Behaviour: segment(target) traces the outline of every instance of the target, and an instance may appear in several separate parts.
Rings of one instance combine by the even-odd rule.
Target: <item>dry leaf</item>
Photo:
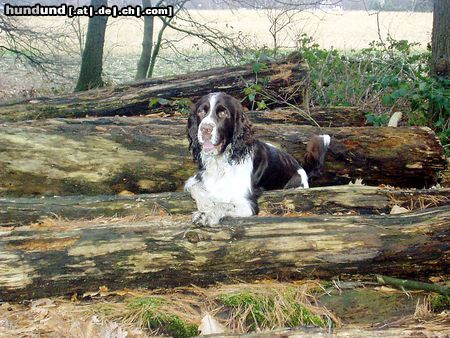
[[[56,225],[55,219],[48,217],[42,217],[44,218],[40,218],[37,222],[31,224],[31,227],[55,227]]]
[[[119,192],[118,195],[121,196],[131,196],[135,195],[134,193],[127,190],[123,190]]]
[[[402,113],[400,112],[395,112],[390,118],[389,123],[388,121],[388,126],[391,127],[397,127],[399,122],[400,121],[402,117]]]
[[[108,295],[109,291],[108,287],[104,285],[102,286],[100,286],[99,289],[100,295],[103,297],[107,295]]]
[[[394,205],[391,210],[390,213],[391,214],[400,214],[404,213],[409,212],[409,210],[403,207],[396,205]]]
[[[375,287],[375,289],[381,291],[381,292],[390,293],[398,293],[399,291],[399,290],[389,287],[385,286],[381,286],[379,287]]]
[[[221,324],[207,312],[203,318],[202,317],[201,323],[199,327],[199,331],[201,332],[201,335],[205,335],[223,333],[226,331],[226,327]]]
[[[428,278],[432,283],[446,282],[445,281],[445,279],[443,277],[439,276],[432,276]]]

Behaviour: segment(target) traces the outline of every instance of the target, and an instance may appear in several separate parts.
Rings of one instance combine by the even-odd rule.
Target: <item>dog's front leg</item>
[[[252,203],[247,199],[242,199],[230,202],[230,203],[218,201],[214,199],[212,195],[206,190],[202,182],[197,180],[194,178],[189,179],[184,189],[191,193],[192,198],[196,201],[197,209],[198,211],[193,212],[192,221],[195,224],[206,226],[214,226],[218,224],[222,218],[229,216],[232,217],[247,217],[255,214],[255,207],[252,207]]]
[[[217,225],[220,220],[215,220],[215,217],[211,217],[215,205],[209,192],[205,188],[202,182],[198,181],[188,187],[192,197],[196,202],[197,207],[197,211],[193,212],[192,219],[193,224],[205,225],[211,225],[211,221],[212,222]]]
[[[194,189],[194,195],[198,198],[196,198],[198,209],[198,211],[194,212],[192,219],[193,223],[205,226],[214,226],[219,224],[220,220],[227,216],[234,217],[246,217],[254,215],[255,213],[251,205],[250,201],[246,200],[227,203],[225,202],[217,202],[212,199],[205,190],[199,188],[198,190]]]
[[[215,215],[214,219],[221,219],[225,217],[248,217],[254,215],[255,211],[250,201],[246,199],[239,200],[233,201],[229,203],[219,202],[214,203],[214,208],[213,212]]]

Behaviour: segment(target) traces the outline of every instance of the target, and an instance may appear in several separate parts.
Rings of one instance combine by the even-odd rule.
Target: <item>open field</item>
[[[280,38],[284,47],[289,48],[296,47],[296,42],[299,36],[303,33],[313,37],[321,47],[345,50],[365,48],[372,40],[378,40],[377,19],[376,13],[363,11],[329,12],[315,11],[298,13],[294,18],[294,23],[283,31]],[[239,32],[248,37],[248,43],[253,47],[272,46],[272,40],[269,32],[270,24],[266,10],[237,10],[233,11],[221,10],[196,10],[189,12],[197,22],[216,28],[225,33],[235,34]],[[394,12],[381,12],[379,16],[381,37],[385,38],[388,33],[398,40],[404,39],[420,43],[423,49],[431,39],[432,19],[432,13]],[[143,26],[143,19],[123,17],[110,19],[107,34],[107,50],[110,55],[122,55],[139,54],[141,49]],[[50,27],[63,26],[66,18],[47,18],[26,18],[28,24],[35,26]],[[177,43],[177,47],[182,50],[192,49],[199,41],[189,37]],[[169,28],[165,33],[168,40],[180,38],[181,34]],[[200,51],[204,51],[207,46],[199,45]],[[160,28],[160,23],[157,19],[156,29]],[[83,18],[83,24],[87,24],[87,19]]]
[[[314,38],[324,48],[332,48],[347,50],[367,47],[370,42],[378,39],[376,14],[358,11],[351,11],[347,12],[304,12],[295,17],[295,25],[280,36],[284,47],[295,47],[298,36],[304,33]],[[270,24],[265,11],[248,10],[239,10],[232,13],[228,11],[193,11],[193,17],[198,18],[199,22],[211,24],[222,31],[232,34],[240,31],[249,36],[249,43],[254,47],[273,46],[269,30]],[[388,12],[381,12],[380,17],[380,25],[381,33],[384,39],[389,32],[396,40],[404,39],[420,43],[423,48],[431,40],[432,13]],[[113,22],[108,37],[109,43],[116,43],[115,52],[121,54],[140,53],[142,22],[138,20],[121,19],[117,22]],[[195,41],[191,39],[182,41],[181,48],[190,48]],[[173,31],[168,31],[168,38],[178,35]]]
[[[299,37],[303,33],[313,37],[322,47],[344,50],[367,48],[371,41],[378,40],[377,19],[375,14],[361,11],[339,12],[327,12],[317,11],[300,13],[295,18],[295,24],[284,31],[279,38],[279,45],[284,49],[295,48]],[[74,38],[73,43],[69,43],[62,60],[67,63],[64,69],[64,78],[44,79],[32,69],[26,67],[6,55],[0,58],[0,66],[2,70],[0,85],[0,100],[39,95],[62,91],[71,91],[77,78],[80,57],[79,49]],[[106,40],[104,73],[106,81],[112,84],[125,82],[133,79],[141,47],[143,21],[135,18],[110,19]],[[211,25],[230,35],[241,32],[245,39],[245,47],[260,48],[266,46],[271,49],[273,43],[269,31],[270,24],[265,11],[247,10],[239,10],[233,11],[217,10],[215,11],[191,11],[191,15],[202,23]],[[177,49],[185,53],[187,57],[177,56],[169,49],[163,49],[155,71],[156,75],[167,75],[192,71],[223,65],[224,61],[217,56],[212,54],[209,48],[194,38],[186,38],[176,43]],[[379,16],[381,37],[385,39],[388,33],[398,40],[403,39],[421,44],[419,48],[424,49],[431,38],[432,13],[390,12],[382,12]],[[74,36],[74,34],[67,18],[34,18],[24,17],[24,22],[31,27],[64,31]],[[176,40],[181,38],[180,34],[170,29],[166,31],[166,39]],[[84,17],[80,25],[85,28],[88,19]]]

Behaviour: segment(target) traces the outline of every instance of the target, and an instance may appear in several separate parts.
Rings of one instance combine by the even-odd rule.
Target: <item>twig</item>
[[[406,289],[413,290],[417,290],[428,291],[438,293],[446,296],[450,296],[450,287],[427,283],[402,279],[379,275],[377,275],[376,278],[378,283],[384,285],[389,285],[402,290]]]

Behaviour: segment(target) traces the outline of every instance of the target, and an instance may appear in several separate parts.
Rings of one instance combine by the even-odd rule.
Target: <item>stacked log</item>
[[[203,285],[235,279],[252,280],[263,278],[295,279],[316,277],[327,278],[369,275],[375,273],[424,279],[431,274],[448,274],[450,214],[448,189],[409,190],[436,185],[446,167],[444,150],[433,132],[427,128],[366,128],[363,113],[355,108],[308,109],[309,76],[306,66],[296,54],[285,59],[273,62],[258,71],[258,79],[268,79],[263,94],[255,99],[271,97],[277,100],[268,103],[272,109],[264,112],[246,111],[254,125],[256,136],[289,152],[301,162],[306,144],[314,134],[331,134],[332,140],[327,156],[325,175],[312,184],[318,186],[345,185],[341,187],[327,187],[266,193],[260,198],[261,214],[274,216],[227,220],[217,228],[199,228],[192,226],[188,214],[196,207],[189,196],[181,191],[184,181],[197,170],[187,149],[185,114],[190,102],[209,92],[224,91],[242,100],[248,111],[253,106],[244,95],[244,88],[256,83],[255,68],[251,65],[229,68],[218,68],[181,76],[148,80],[116,87],[48,98],[41,98],[0,105],[0,302],[89,291],[104,285],[116,289],[126,287],[171,287],[194,284]],[[386,215],[395,204],[416,211],[397,215]],[[402,189],[346,185],[357,178],[367,185],[391,185]],[[129,217],[101,222],[97,217]]]
[[[192,213],[195,209],[195,203],[187,192],[168,192],[166,193],[124,196],[111,195],[91,196],[37,197],[19,197],[0,198],[0,227],[6,227],[45,223],[60,218],[70,220],[85,219],[95,219],[101,217],[131,217],[142,219],[156,214],[169,215],[184,215]],[[411,211],[450,204],[450,189],[427,189],[423,190],[407,189],[393,189],[355,185],[338,186],[314,188],[308,189],[295,189],[265,192],[259,199],[260,215],[270,215],[320,214],[350,214],[373,215],[388,214],[395,205]]]
[[[51,97],[42,97],[0,104],[0,122],[7,121],[18,121],[30,119],[61,118],[80,118],[88,116],[131,116],[153,114],[163,112],[172,114],[176,111],[188,109],[190,104],[202,96],[211,92],[223,91],[244,101],[244,105],[251,109],[252,103],[245,99],[244,89],[257,83],[257,78],[266,80],[264,87],[265,96],[269,96],[274,99],[266,102],[272,107],[283,106],[290,104],[308,112],[308,94],[310,78],[307,66],[297,52],[286,58],[269,63],[265,67],[261,67],[256,74],[253,63],[235,67],[220,67],[177,76],[149,79],[122,85],[111,88],[100,89]],[[255,100],[261,100],[261,95],[256,95]]]
[[[119,118],[53,119],[32,122],[4,123],[0,128],[0,146],[3,150],[0,159],[0,195],[6,196],[57,195],[86,195],[115,194],[124,191],[135,193],[149,193],[180,190],[185,180],[194,173],[196,168],[188,151],[185,120],[171,119]],[[293,154],[301,163],[306,144],[315,133],[329,133],[333,139],[326,160],[326,174],[315,184],[320,185],[333,185],[346,184],[361,177],[365,183],[373,185],[386,184],[402,187],[422,188],[435,184],[438,179],[438,172],[445,168],[444,150],[431,130],[424,128],[316,128],[309,126],[281,125],[258,125],[254,126],[258,137],[282,148]]]
[[[264,278],[290,279],[347,277],[379,273],[417,279],[434,274],[448,273],[450,259],[450,205],[418,212],[389,216],[333,216],[287,217],[253,217],[242,219],[225,220],[223,226],[216,228],[194,228],[189,217],[155,217],[139,223],[129,221],[104,223],[99,221],[69,223],[61,221],[55,224],[2,229],[0,240],[0,301],[16,300],[96,290],[103,285],[115,290],[126,287],[168,288],[183,285],[206,285],[238,279],[247,281]]]

